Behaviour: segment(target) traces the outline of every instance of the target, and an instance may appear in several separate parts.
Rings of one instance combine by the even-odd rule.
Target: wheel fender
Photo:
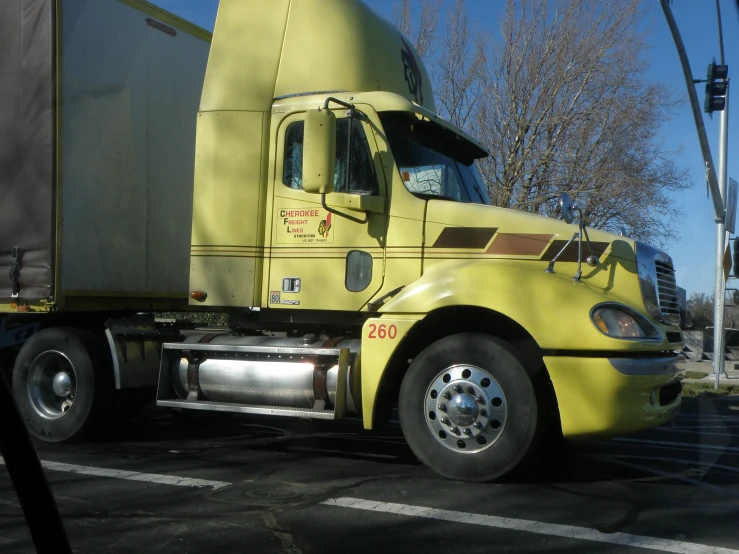
[[[391,358],[410,330],[423,317],[422,313],[397,316],[385,316],[369,319],[364,324],[362,330],[361,373],[362,412],[364,428],[371,429],[373,425],[375,403],[380,385],[385,374],[386,369]]]

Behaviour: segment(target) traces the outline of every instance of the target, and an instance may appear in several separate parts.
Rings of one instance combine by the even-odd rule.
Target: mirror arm
[[[586,263],[591,267],[596,267],[600,263],[599,256],[595,252],[592,247],[587,229],[587,225],[582,216],[580,211],[581,228],[581,232],[585,237],[590,255],[586,259]]]
[[[572,242],[572,241],[580,235],[576,232],[550,262],[545,272],[548,273],[554,273],[554,264],[559,258],[562,254]]]
[[[583,230],[585,238],[587,243],[588,249],[591,254],[594,254],[587,230],[587,229],[586,225],[583,225]]]
[[[342,212],[337,211],[330,207],[326,203],[326,193],[321,194],[321,204],[323,209],[340,217],[346,218],[357,223],[364,224],[368,222],[369,218],[369,213],[365,213],[365,218],[361,219]]]
[[[324,103],[324,109],[328,109],[329,103],[332,102],[338,104],[351,110],[355,110],[355,105],[344,102],[333,97],[327,97]]]
[[[580,281],[582,274],[582,247],[583,237],[585,226],[583,218],[581,209],[575,206],[574,210],[576,210],[578,214],[579,233],[578,234],[578,267],[576,272],[572,279],[575,281]],[[589,240],[588,241],[588,247],[590,247]]]

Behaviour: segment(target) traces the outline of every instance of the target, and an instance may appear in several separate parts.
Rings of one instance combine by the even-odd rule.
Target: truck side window
[[[346,118],[337,119],[336,160],[334,182],[334,191],[368,195],[379,195],[379,187],[374,165],[365,133],[360,122]],[[304,126],[303,122],[294,122],[287,127],[285,134],[285,151],[283,173],[283,184],[295,189],[302,189],[302,172],[303,134]],[[351,127],[351,153],[348,149],[349,145],[348,136]],[[347,187],[347,161],[349,165],[349,178]]]

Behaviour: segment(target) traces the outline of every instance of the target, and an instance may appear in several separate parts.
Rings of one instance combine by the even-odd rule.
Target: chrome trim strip
[[[341,349],[337,348],[317,348],[283,347],[259,346],[241,346],[228,344],[224,345],[216,344],[183,343],[166,343],[162,345],[164,350],[197,351],[204,351],[234,353],[298,355],[326,356],[336,358],[340,355]]]

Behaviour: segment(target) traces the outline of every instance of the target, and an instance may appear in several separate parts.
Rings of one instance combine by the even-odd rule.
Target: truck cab
[[[198,120],[190,284],[192,305],[230,307],[245,327],[298,329],[309,337],[326,336],[312,346],[334,344],[336,335],[353,341],[347,379],[348,412],[360,416],[369,430],[388,415],[388,406],[397,401],[404,432],[416,455],[444,475],[480,480],[507,471],[523,458],[553,413],[558,431],[570,438],[626,433],[665,422],[678,407],[683,359],[672,351],[681,347],[673,266],[667,255],[635,241],[564,222],[492,206],[474,161],[490,155],[483,145],[436,114],[429,77],[417,53],[402,35],[359,1],[333,2],[327,10],[320,0],[278,2],[279,9],[265,12],[254,3],[221,1]],[[507,428],[519,424],[525,429],[507,455],[508,469],[491,470],[486,453]],[[499,362],[510,367],[499,376],[485,368]],[[195,364],[175,359],[180,376]],[[257,35],[261,49],[245,47]],[[479,458],[453,457],[478,452]]]

